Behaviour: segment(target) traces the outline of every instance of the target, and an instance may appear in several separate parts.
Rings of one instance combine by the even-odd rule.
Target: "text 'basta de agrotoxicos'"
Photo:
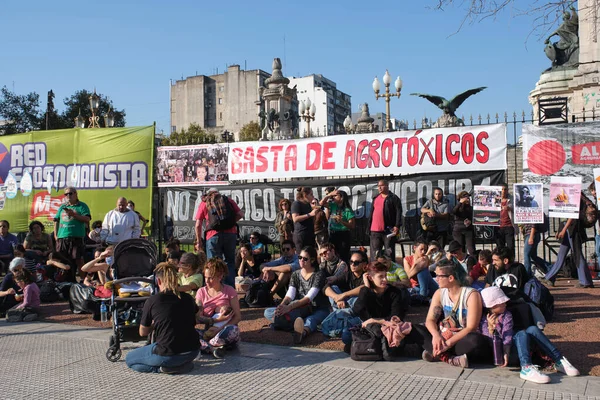
[[[415,166],[426,164],[431,165],[455,165],[459,163],[468,165],[473,163],[484,164],[490,160],[490,150],[485,141],[490,137],[487,132],[456,134],[439,134],[426,138],[418,137],[420,131],[416,131],[415,136],[380,139],[347,140],[342,155],[342,160],[337,159],[337,142],[333,141],[313,142],[301,145],[306,146],[306,170],[329,170],[353,168],[365,169],[369,168]],[[298,144],[277,144],[272,142],[259,146],[236,147],[232,149],[233,158],[231,164],[233,173],[277,171],[281,168],[285,171],[295,171],[298,167]]]
[[[10,147],[11,171],[18,181],[26,169],[32,176],[34,188],[39,189],[45,187],[47,181],[53,182],[53,186],[60,188],[70,185],[72,176],[77,175],[77,187],[83,189],[96,189],[133,188],[138,189],[148,187],[148,165],[143,162],[115,162],[71,164],[46,164],[46,144],[42,142],[36,143],[14,144]],[[72,174],[75,168],[76,173]]]

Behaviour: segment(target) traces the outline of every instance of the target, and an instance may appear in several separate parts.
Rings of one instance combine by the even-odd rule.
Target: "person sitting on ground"
[[[181,259],[181,255],[179,252],[175,251],[172,251],[168,253],[166,257],[166,262],[176,266],[179,265],[180,259]]]
[[[11,261],[14,257],[14,248],[18,245],[18,241],[17,237],[9,232],[10,223],[6,220],[0,220],[0,273],[6,274],[8,271],[8,267]]]
[[[429,265],[430,272],[435,272],[435,264],[439,261],[444,258],[444,254],[438,241],[433,240],[429,243],[427,251],[426,256],[428,256],[430,260],[430,267]]]
[[[398,263],[391,261],[390,257],[386,254],[385,250],[381,249],[377,253],[374,260],[384,264],[388,268],[387,279],[388,284],[397,287],[401,289],[409,289],[413,287],[402,265]],[[408,291],[406,291],[406,295],[409,297]]]
[[[14,280],[22,291],[22,295],[19,294],[15,295],[15,300],[19,303],[7,311],[6,314],[7,322],[28,322],[37,320],[39,307],[41,303],[40,298],[40,289],[33,279],[28,270],[23,268],[14,272]]]
[[[481,276],[485,278],[492,263],[492,253],[489,249],[484,249],[479,251],[478,258],[478,262],[474,264],[467,274],[469,274],[468,279],[470,285],[480,290],[485,286],[485,282],[479,280]]]
[[[258,255],[266,252],[266,249],[264,244],[260,242],[260,233],[256,231],[250,235],[250,243],[252,250],[252,254]]]
[[[143,308],[142,317],[140,321],[139,334],[143,337],[154,331],[152,343],[148,345],[129,351],[126,357],[126,363],[128,367],[138,372],[187,373],[194,369],[193,361],[199,353],[199,335],[195,328],[196,322],[195,316],[197,308],[192,297],[186,293],[179,293],[178,288],[177,267],[167,263],[161,263],[155,268],[154,275],[160,292],[146,299]]]
[[[53,248],[52,243],[51,236],[44,232],[45,230],[44,225],[38,221],[32,221],[29,226],[29,232],[25,238],[23,245],[24,248],[33,252],[38,263],[44,263],[48,255],[51,253]]]
[[[294,242],[290,240],[285,240],[281,248],[282,254],[280,258],[264,263],[260,266],[262,279],[266,282],[275,282],[270,291],[271,296],[278,292],[281,295],[285,293],[286,287],[290,279],[292,272],[300,269],[299,259],[296,250]]]
[[[466,270],[459,264],[449,260],[441,260],[437,265],[436,274],[440,289],[435,292],[426,318],[425,329],[413,325],[413,331],[415,335],[424,335],[421,344],[425,349],[422,355],[423,360],[430,362],[440,360],[454,366],[467,368],[470,362],[475,362],[479,361],[488,362],[492,350],[487,341],[478,331],[482,310],[482,304],[479,292],[468,286]]]
[[[25,268],[33,275],[35,275],[37,271],[37,267],[41,258],[37,256],[37,254],[31,250],[26,250],[23,245],[20,244],[15,247],[14,252],[15,257],[23,258],[26,260],[26,264]]]
[[[73,268],[70,261],[64,258],[59,252],[54,252],[49,255],[49,258],[44,268],[47,278],[56,282],[71,282],[75,283],[75,275],[68,272]]]
[[[368,328],[382,340],[383,334],[381,331],[381,325],[383,321],[391,321],[392,317],[397,317],[403,321],[409,306],[402,293],[402,290],[394,286],[388,284],[387,279],[388,267],[384,264],[378,261],[374,261],[368,264],[367,271],[363,276],[364,286],[360,289],[358,297],[353,307],[353,312],[363,321],[362,326]],[[345,346],[343,350],[349,354],[352,341],[352,337],[349,331],[343,332],[342,339]],[[390,356],[397,356],[403,345],[391,350]]]
[[[256,263],[254,255],[252,251],[251,245],[246,243],[240,246],[239,253],[239,263],[237,269],[239,277],[249,277],[252,279],[260,277],[260,266]]]
[[[164,250],[164,254],[163,259],[166,261],[168,257],[169,253],[174,252],[181,254],[186,253],[183,251],[181,251],[180,246],[180,241],[177,239],[171,239],[171,240],[167,242]]]
[[[216,358],[223,358],[225,350],[233,348],[240,341],[240,336],[238,324],[241,320],[241,313],[236,289],[222,282],[228,273],[228,267],[222,259],[214,257],[208,260],[205,265],[204,270],[204,275],[206,286],[201,287],[196,294],[196,303],[199,308],[198,317],[207,317],[213,319],[215,314],[224,306],[231,307],[233,311],[230,319],[226,325],[222,326],[212,339],[208,341],[201,340],[201,350],[204,352],[212,352]],[[204,336],[204,330],[200,333]]]
[[[9,272],[3,279],[0,285],[0,318],[5,318],[7,310],[14,306],[18,303],[15,297],[17,293],[21,291],[21,289],[14,279],[15,272],[25,268],[25,259],[18,257],[12,260],[9,266]]]
[[[112,245],[105,248],[100,248],[95,251],[94,259],[82,266],[82,271],[88,273],[83,283],[86,286],[94,287],[99,285],[102,286],[109,280],[113,279],[110,273],[110,266],[109,261],[111,261],[114,249]],[[94,278],[95,274],[97,277],[97,282]]]
[[[421,238],[415,241],[413,248],[413,254],[408,256],[404,257],[404,269],[412,284],[411,295],[418,296],[422,299],[430,299],[438,288],[438,285],[432,277],[429,268],[430,259],[426,255],[427,244]]]
[[[344,277],[348,272],[348,265],[337,254],[335,246],[331,243],[325,243],[319,249],[319,255],[322,260],[319,267],[325,274],[327,282],[330,282],[334,279],[338,277]]]
[[[288,290],[280,305],[275,308],[267,308],[264,313],[265,318],[274,324],[275,329],[293,330],[293,340],[295,344],[300,344],[305,337],[317,330],[317,326],[329,315],[329,302],[323,292],[326,280],[324,272],[319,269],[316,250],[310,246],[305,246],[301,251],[299,257],[300,269],[292,273]]]
[[[203,275],[199,272],[205,265],[200,265],[198,257],[192,253],[184,253],[179,260],[178,269],[178,291],[187,293],[194,297],[198,289],[203,286]]]
[[[481,319],[480,332],[488,338],[490,344],[494,334],[498,334],[503,339],[504,349],[504,363],[500,366],[504,367],[508,366],[511,343],[514,342],[518,353],[521,370],[520,375],[521,379],[541,384],[550,382],[550,377],[539,370],[537,366],[532,363],[530,342],[535,343],[539,349],[552,359],[556,370],[569,376],[577,376],[581,374],[560,352],[551,342],[547,336],[535,325],[528,327],[513,334],[512,313],[506,309],[509,299],[500,288],[493,286],[482,290],[483,303],[488,311]]]
[[[462,245],[458,241],[452,240],[448,246],[447,259],[454,260],[464,267],[464,269],[467,274],[471,270],[473,265],[475,265],[477,261],[475,257],[464,253]]]

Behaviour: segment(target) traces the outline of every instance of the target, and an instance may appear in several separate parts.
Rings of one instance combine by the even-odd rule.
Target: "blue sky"
[[[543,43],[534,38],[525,43],[531,29],[531,18],[510,18],[510,11],[481,24],[467,25],[453,36],[464,14],[460,8],[450,8],[442,12],[433,10],[436,0],[363,2],[355,1],[251,2],[247,1],[207,2],[186,0],[158,1],[109,0],[98,3],[75,1],[4,0],[2,6],[3,60],[0,64],[0,83],[20,94],[38,91],[45,109],[47,90],[54,89],[56,108],[63,109],[63,99],[80,89],[96,90],[111,98],[117,108],[126,110],[128,126],[156,124],[159,131],[169,132],[169,80],[200,74],[208,75],[223,71],[228,64],[246,64],[248,69],[262,69],[270,72],[272,59],[279,56],[284,62],[284,74],[298,76],[319,73],[336,82],[339,89],[351,95],[353,112],[361,103],[368,102],[372,113],[385,110],[385,100],[375,100],[371,86],[374,76],[381,78],[387,68],[394,78],[399,74],[404,82],[403,97],[392,99],[392,117],[411,120],[426,115],[437,119],[441,112],[426,100],[408,95],[413,92],[437,94],[449,98],[469,88],[487,86],[486,90],[467,100],[459,110],[459,115],[530,111],[528,96],[542,71],[550,65],[543,52]]]

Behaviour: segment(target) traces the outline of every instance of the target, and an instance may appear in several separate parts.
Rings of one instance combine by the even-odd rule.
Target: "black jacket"
[[[400,198],[391,192],[390,191],[384,201],[383,214],[384,212],[384,222],[386,227],[393,227],[395,226],[399,228],[402,226],[402,206]],[[369,234],[372,223],[374,207],[373,207],[375,200],[380,194],[377,194],[372,200],[372,210],[367,227],[367,234]]]

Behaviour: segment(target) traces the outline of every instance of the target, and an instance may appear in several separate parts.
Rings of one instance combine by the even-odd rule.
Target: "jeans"
[[[206,241],[207,254],[208,259],[215,257],[221,258],[227,265],[228,269],[228,274],[224,279],[224,283],[235,288],[235,277],[237,274],[235,267],[235,256],[237,237],[236,233],[228,233],[220,232]]]
[[[467,252],[470,256],[475,254],[475,238],[474,229],[471,227],[468,228],[464,228],[454,229],[452,233],[453,239],[458,242],[464,247],[466,245]]]
[[[330,313],[328,308],[322,308],[318,308],[312,311],[312,313],[304,318],[304,326],[310,330],[310,332],[315,332],[317,329],[317,327]],[[265,309],[264,313],[264,317],[270,322],[274,321],[276,307]],[[291,311],[287,314],[292,322],[298,317],[302,317],[302,312],[300,308]]]
[[[579,282],[583,285],[591,285],[592,281],[591,274],[586,264],[585,258],[582,253],[582,246],[581,239],[578,233],[575,233],[572,237],[568,231],[567,231],[563,238],[558,252],[556,261],[549,271],[546,274],[545,279],[555,282],[555,277],[562,268],[566,260],[566,257],[570,250],[575,261],[574,261],[577,268]]]
[[[543,352],[550,357],[556,362],[560,360],[562,357],[561,353],[557,349],[537,326],[532,325],[525,329],[517,332],[513,337],[514,342],[518,352],[519,360],[521,367],[533,364],[532,363],[530,352],[530,339],[533,339]]]
[[[416,277],[419,283],[419,295],[426,297],[431,298],[435,292],[439,287],[437,283],[433,278],[428,268],[427,268],[418,273]]]
[[[497,247],[507,247],[513,251],[514,251],[515,247],[515,229],[511,226],[497,228],[496,233],[496,243]]]
[[[535,265],[545,266],[545,272],[549,270],[551,266],[550,264],[537,255],[537,250],[541,237],[540,233],[535,233],[533,240],[533,244],[529,245],[529,241],[530,235],[526,235],[524,238],[524,265],[527,271],[530,276],[532,275],[532,268],[531,270],[532,260]]]
[[[347,307],[345,308],[353,308],[354,304],[357,300],[357,296],[352,296],[354,297],[346,298],[345,301],[347,303]],[[342,292],[339,288],[339,287],[335,285],[330,287],[336,294],[342,294]],[[338,309],[337,304],[330,296],[329,299],[331,305],[334,310]]]
[[[396,260],[395,254],[396,240],[396,236],[388,237],[388,234],[384,232],[373,232],[373,230],[370,234],[370,256],[372,261],[374,262],[376,254],[380,249],[385,248],[386,253],[391,259],[394,263]]]
[[[156,346],[156,342],[130,351],[126,356],[126,363],[128,367],[138,372],[160,372],[160,367],[178,367],[193,361],[199,353],[200,349],[179,354],[167,356],[158,355],[154,353],[154,349]]]
[[[597,258],[596,259],[597,265],[600,265],[600,235],[595,235],[595,253]]]

